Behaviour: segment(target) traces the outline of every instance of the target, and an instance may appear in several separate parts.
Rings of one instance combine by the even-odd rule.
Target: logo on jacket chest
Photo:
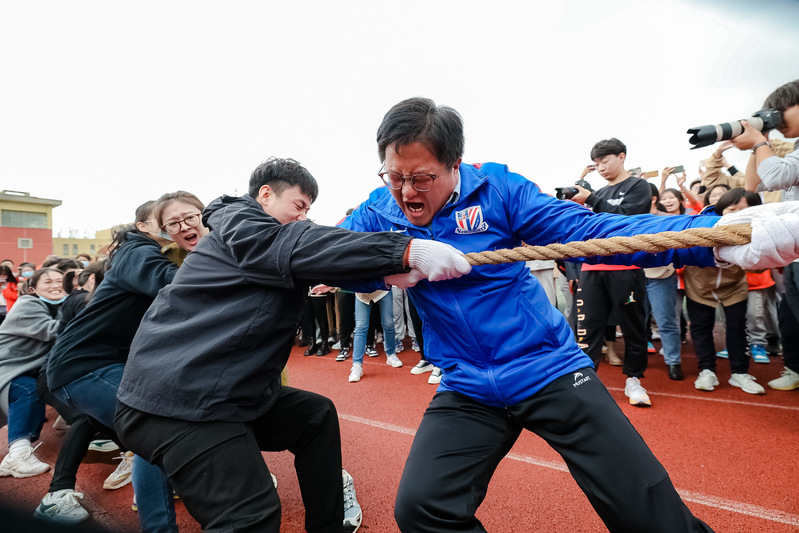
[[[469,234],[487,231],[489,226],[484,220],[481,206],[477,206],[472,206],[462,210],[455,212],[456,226],[455,232],[458,234]]]

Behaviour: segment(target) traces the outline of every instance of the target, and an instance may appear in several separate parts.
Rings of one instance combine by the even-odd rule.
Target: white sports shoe
[[[651,401],[645,389],[641,386],[639,378],[629,377],[626,379],[625,394],[629,399],[629,404],[636,406],[651,406]]]
[[[133,452],[128,451],[120,454],[120,456],[114,459],[119,459],[121,462],[114,471],[103,483],[103,488],[107,490],[116,490],[126,485],[131,482],[132,464],[134,455]]]
[[[362,509],[357,501],[354,486],[353,479],[346,470],[342,470],[344,505],[344,519],[343,524],[345,533],[355,533],[361,525],[362,519]]]
[[[694,384],[697,390],[712,391],[715,387],[719,385],[719,381],[715,373],[708,369],[706,369],[701,371]]]
[[[386,363],[391,366],[395,368],[398,368],[403,366],[403,364],[401,360],[394,354],[387,356],[387,360]]]
[[[425,360],[422,360],[410,370],[411,374],[418,375],[423,373],[432,371],[435,367],[430,363]]]
[[[442,372],[440,368],[434,366],[430,376],[429,375],[428,382],[430,384],[436,384],[440,383],[442,376]]]
[[[16,478],[23,478],[30,477],[42,474],[50,470],[50,465],[41,461],[34,455],[34,451],[42,444],[40,444],[23,453],[11,454],[6,455],[0,464],[0,476],[12,476]]]
[[[78,503],[77,498],[83,498],[83,493],[76,492],[71,489],[63,489],[46,495],[36,509],[33,517],[63,524],[76,524],[89,518],[89,513]]]
[[[757,383],[753,375],[745,374],[732,374],[729,380],[729,384],[735,387],[741,388],[745,392],[752,394],[765,394],[765,389]]]
[[[780,378],[777,378],[768,382],[769,387],[773,389],[787,391],[799,388],[799,374],[786,367],[783,371]]]
[[[348,380],[351,382],[356,382],[360,381],[361,377],[362,377],[363,373],[362,365],[357,364],[353,364]]]

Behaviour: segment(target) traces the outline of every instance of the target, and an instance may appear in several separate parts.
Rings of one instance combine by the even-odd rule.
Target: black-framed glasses
[[[181,230],[181,225],[185,224],[189,229],[198,226],[201,220],[200,213],[195,213],[177,221],[170,222],[160,227],[171,235],[178,234]]]
[[[377,173],[387,187],[393,190],[401,190],[406,180],[410,180],[411,186],[416,190],[420,192],[426,192],[431,190],[434,182],[439,176],[435,174],[421,173],[413,174],[409,176],[402,175],[401,173],[384,171]]]

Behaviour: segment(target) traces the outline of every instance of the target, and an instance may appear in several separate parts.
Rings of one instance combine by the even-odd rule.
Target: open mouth
[[[424,209],[424,204],[419,202],[406,202],[405,204],[409,212],[414,215],[418,215],[422,213]]]
[[[192,232],[183,236],[184,241],[189,245],[193,247],[196,246],[199,240],[199,236],[196,232]]]

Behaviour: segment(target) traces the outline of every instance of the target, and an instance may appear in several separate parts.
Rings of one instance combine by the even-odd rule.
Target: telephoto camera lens
[[[689,129],[687,133],[691,135],[689,143],[693,145],[691,149],[709,146],[717,142],[731,139],[743,133],[743,126],[739,120],[722,124],[702,126]],[[781,126],[783,122],[782,114],[779,110],[773,109],[763,109],[754,113],[752,117],[746,119],[751,126],[764,133],[770,130],[775,129]]]

